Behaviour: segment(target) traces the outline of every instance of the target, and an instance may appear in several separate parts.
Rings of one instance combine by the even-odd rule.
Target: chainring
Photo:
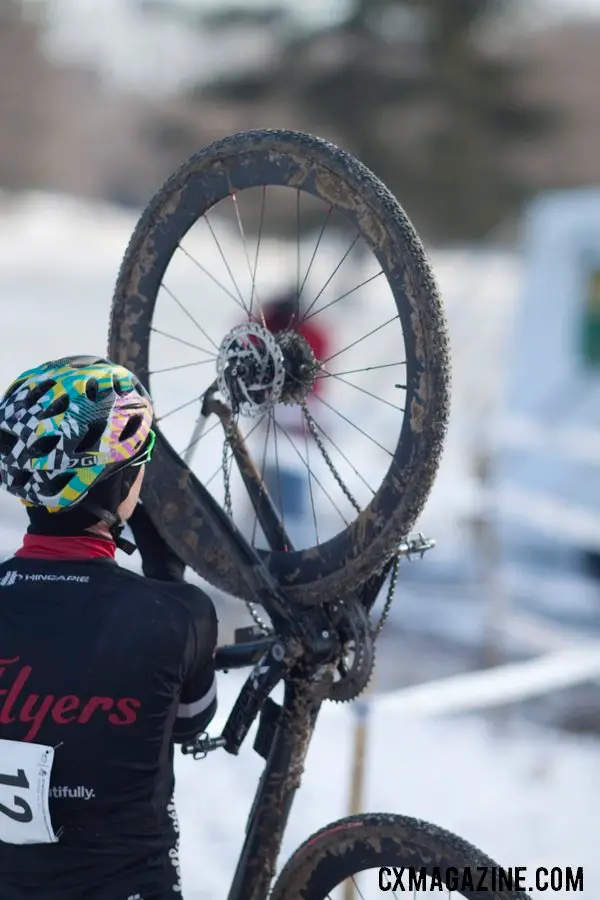
[[[332,609],[332,625],[341,637],[342,653],[339,661],[335,664],[334,679],[328,686],[325,698],[337,702],[348,702],[358,697],[365,689],[370,681],[375,661],[375,643],[367,612],[357,599],[336,604]]]

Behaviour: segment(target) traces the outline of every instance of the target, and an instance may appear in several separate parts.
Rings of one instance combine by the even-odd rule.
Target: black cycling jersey
[[[177,822],[172,801],[174,786],[173,764],[174,744],[193,737],[205,728],[217,709],[213,655],[217,640],[217,620],[212,600],[193,584],[152,581],[120,567],[112,559],[66,560],[13,558],[0,565],[0,900],[151,900],[178,895]],[[27,770],[2,771],[2,762],[19,760],[19,750],[9,741],[55,748],[48,789],[50,824],[59,841],[52,843],[20,844],[2,842],[2,835],[35,809],[41,781],[24,789]]]

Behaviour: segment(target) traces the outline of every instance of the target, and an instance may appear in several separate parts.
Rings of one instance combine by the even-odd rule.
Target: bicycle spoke
[[[400,412],[404,413],[405,409],[400,407],[369,391],[348,381],[342,377],[335,375],[334,378],[341,383],[349,386],[362,393],[375,399],[384,404]]]
[[[197,438],[190,442],[179,455],[183,457],[191,447],[196,446],[203,439],[214,430],[220,424],[220,420],[218,418],[212,425]]]
[[[352,882],[359,896],[359,900],[365,900],[365,898],[357,883],[355,876],[352,876]]]
[[[366,900],[366,899],[361,891],[354,875],[351,875],[349,879],[345,879],[345,881],[337,887],[341,887],[346,882],[350,881],[356,893],[352,892],[359,900]],[[328,892],[326,900],[333,900],[332,894]]]
[[[275,426],[274,435],[275,464],[278,495],[279,499],[277,504],[281,518],[282,523],[285,530],[285,516],[283,504],[283,499],[281,485],[281,478],[279,464],[279,459],[277,435],[277,423],[273,412],[271,410],[270,414],[273,418],[273,422]]]
[[[170,334],[154,327],[155,326],[150,326],[150,331],[165,337],[189,347],[197,350],[209,356],[213,359],[216,359],[217,354],[207,350],[195,344]]]
[[[252,319],[252,313],[254,293],[255,291],[256,277],[258,269],[258,261],[260,250],[264,221],[264,217],[266,202],[266,186],[263,186],[262,190],[261,209],[261,214],[258,234],[254,265],[252,275],[252,288],[250,302],[250,319]],[[263,318],[263,325],[264,323],[264,316]]]
[[[207,364],[215,364],[214,359],[212,359],[198,361],[190,363],[181,364],[160,369],[149,371],[148,375],[154,375],[190,368]]]
[[[188,317],[192,322],[200,331],[203,335],[212,345],[218,352],[218,346],[212,339],[201,325],[197,321],[191,313],[183,305],[176,296],[163,282],[161,285],[162,289],[170,296]]]
[[[216,244],[217,248],[232,282],[234,288],[237,293],[245,312],[249,315],[249,312],[244,302],[243,297],[236,281],[220,244],[211,224],[207,214],[205,214],[204,218]]]
[[[308,487],[315,530],[315,534],[316,544],[319,545],[320,543],[318,526],[312,486],[312,473],[310,465],[309,438],[309,430],[304,422],[304,432],[307,466],[309,477]]]
[[[184,248],[182,244],[179,244],[178,249],[198,268],[215,284],[241,308],[243,312],[247,312],[247,311],[243,303],[224,285],[208,270],[199,262]]]
[[[296,266],[296,320],[300,320],[300,279],[301,257],[300,226],[300,202],[301,192],[297,187],[296,192],[296,235],[297,243]]]
[[[331,444],[361,481],[373,495],[377,492],[373,489],[351,462],[335,441],[331,438],[314,417],[313,416],[313,421],[316,427]]]
[[[394,321],[399,319],[398,313],[396,315],[385,322],[368,333],[326,359],[321,361],[322,365],[329,362],[348,350],[354,347]]]
[[[209,479],[203,482],[205,488],[208,488],[209,485],[219,473],[223,471],[223,466],[222,460],[217,468],[210,477]],[[264,419],[264,414],[258,420],[253,427],[244,438],[245,442],[251,435],[257,429]],[[221,420],[218,420],[219,425]]]
[[[332,301],[331,301],[311,314],[304,317],[303,321],[307,321],[312,318],[354,293],[385,273],[381,269],[379,272],[365,280],[355,287],[347,291]]]
[[[199,401],[203,399],[209,389],[207,387],[201,394],[187,402],[182,404],[181,405],[159,417],[156,418],[157,423],[163,421],[167,418]]]
[[[225,500],[226,506],[232,507],[231,488],[231,481],[234,459],[234,454],[233,449],[229,446],[229,460],[228,471],[224,474],[225,496]],[[237,419],[234,422],[234,427],[237,427]]]
[[[326,228],[333,209],[330,205],[323,223],[314,249],[297,298],[300,299],[310,273]]]
[[[315,481],[329,500],[340,516],[345,525],[348,526],[349,524],[335,502],[327,491],[323,486],[317,476],[313,472],[313,477]],[[304,459],[284,427],[275,420],[275,426],[281,430],[304,465],[308,468],[307,462]]]
[[[222,461],[210,477],[204,483],[204,488],[208,488],[209,486],[218,474],[223,471],[223,466]]]
[[[332,373],[323,370],[324,374],[317,376],[316,380],[320,380],[331,377],[338,376],[342,376],[352,374],[372,371],[386,368],[406,365],[405,361],[401,362],[397,362],[372,366],[368,366],[358,369]],[[407,388],[404,384],[402,387]]]
[[[314,299],[312,303],[305,312],[304,320],[307,318],[310,311],[326,289],[356,245],[361,235],[357,234],[352,243],[342,258],[329,277],[325,284]]]
[[[261,472],[261,479],[264,483],[266,460],[268,442],[271,426],[271,416],[268,416],[267,427],[262,455]],[[253,546],[256,538],[256,532],[258,524],[258,517],[255,511],[254,516],[254,523],[251,542]]]
[[[234,206],[238,227],[242,240],[244,251],[249,273],[252,280],[251,291],[250,308],[248,312],[250,319],[252,316],[252,310],[253,298],[255,293],[260,312],[260,301],[257,294],[255,282],[253,276],[253,272],[248,251],[247,243],[244,229],[237,201],[237,196],[234,192],[231,196]]]
[[[390,451],[377,441],[370,435],[354,423],[343,414],[317,395],[315,395],[317,399],[331,411],[333,412],[345,421],[361,434],[382,450],[393,459],[393,453]]]

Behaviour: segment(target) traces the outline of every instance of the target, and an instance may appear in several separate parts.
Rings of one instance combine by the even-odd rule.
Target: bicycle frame
[[[241,642],[218,648],[215,663],[218,671],[248,667],[252,669],[230,713],[220,738],[202,736],[181,749],[197,758],[219,747],[236,756],[255,719],[260,717],[254,748],[266,761],[247,822],[245,839],[233,877],[227,900],[266,900],[273,879],[285,829],[295,794],[299,787],[307,753],[328,682],[319,678],[328,663],[339,657],[340,643],[324,607],[298,607],[273,579],[261,559],[203,485],[205,514],[239,566],[255,602],[261,605],[273,623],[275,633],[258,637],[253,627],[237,630]],[[231,412],[227,407],[209,397],[202,408],[204,422],[211,413],[218,415],[231,437],[232,450],[250,499],[271,548],[294,549],[259,473],[231,419]],[[392,559],[356,593],[367,611],[371,609],[392,565]],[[408,543],[399,548],[399,553],[424,552],[432,543],[424,539],[421,546]],[[284,680],[284,703],[278,705],[269,696],[277,684]]]
[[[245,838],[228,895],[228,900],[266,900],[274,875],[283,837],[295,794],[300,785],[304,763],[322,700],[316,698],[308,682],[300,680],[286,680],[282,707],[270,701],[262,713],[255,749],[262,738],[268,746],[265,766],[247,822]],[[255,655],[254,647],[247,648],[247,658]],[[230,717],[223,733],[225,736],[232,721]],[[222,648],[221,653],[226,653],[228,648]],[[264,736],[265,729],[271,733]],[[235,715],[235,706],[231,715]]]

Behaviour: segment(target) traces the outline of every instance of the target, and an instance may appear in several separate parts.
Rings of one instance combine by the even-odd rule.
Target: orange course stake
[[[370,713],[370,695],[373,689],[373,682],[371,682],[363,695],[355,701],[353,708],[355,715],[354,737],[349,796],[349,806],[348,815],[355,815],[363,813],[367,734],[368,721]],[[344,900],[356,900],[356,881],[347,879],[344,888]]]

